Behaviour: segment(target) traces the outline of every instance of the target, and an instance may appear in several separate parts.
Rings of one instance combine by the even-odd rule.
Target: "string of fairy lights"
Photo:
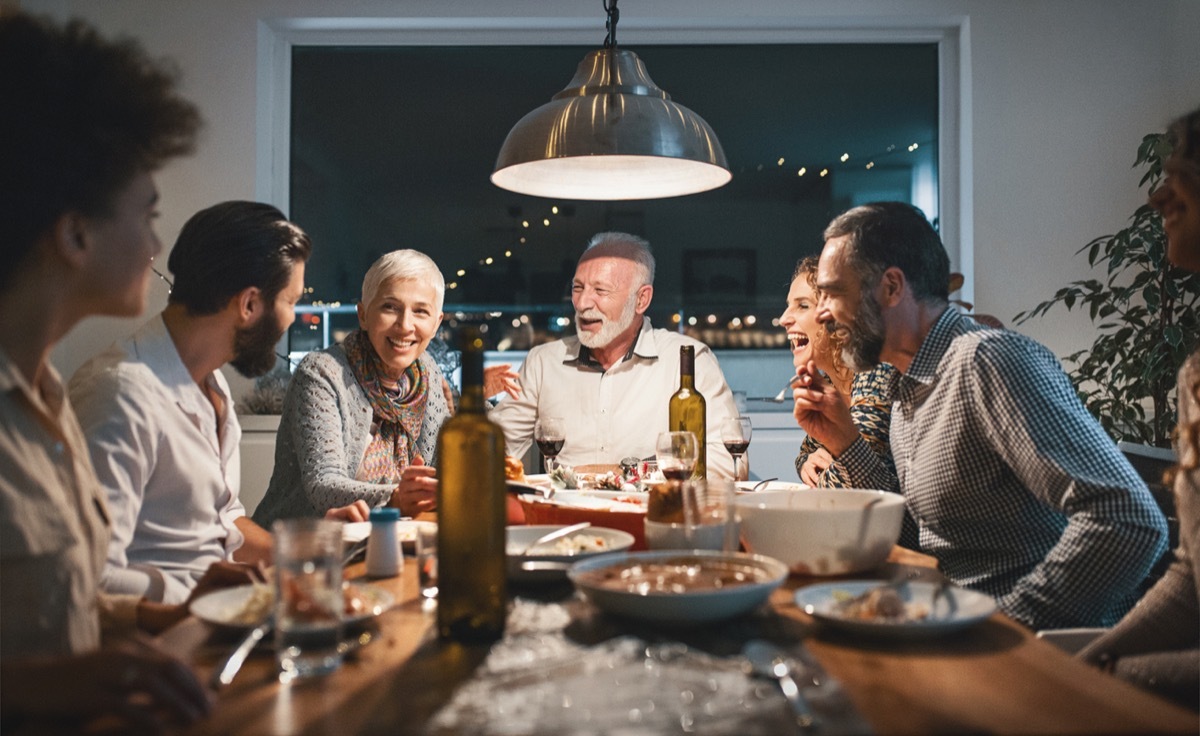
[[[802,162],[798,164],[785,155],[778,156],[774,161],[739,167],[739,174],[766,174],[797,179],[808,177],[823,179],[839,171],[861,170],[874,171],[895,157],[915,153],[932,141],[915,141],[905,145],[896,143],[869,155],[858,155],[845,151],[834,157],[836,161],[821,163]],[[513,241],[495,253],[476,259],[474,263],[462,264],[446,273],[446,294],[464,287],[473,273],[481,273],[512,258],[535,237],[550,230],[561,218],[574,216],[574,205],[549,204],[545,208],[527,213],[517,207],[509,210],[517,221],[514,229],[518,233]],[[727,318],[714,314],[685,316],[681,311],[671,314],[670,320],[677,329],[683,324],[696,329],[722,329],[736,331],[759,328],[759,318],[753,314],[737,315]],[[341,301],[313,300],[297,320],[312,330],[321,329],[322,317],[317,310],[341,310]],[[527,313],[512,317],[512,327],[519,328],[530,325],[531,317]],[[561,329],[571,325],[571,317],[559,315],[551,318],[554,325]],[[499,312],[489,312],[486,316],[493,319],[504,316]],[[457,313],[448,317],[463,319],[465,314]],[[305,291],[311,300],[313,288],[307,287]],[[778,318],[773,318],[770,325],[778,328]]]

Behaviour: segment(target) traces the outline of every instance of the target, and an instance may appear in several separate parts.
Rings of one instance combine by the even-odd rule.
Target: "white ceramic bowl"
[[[513,553],[523,550],[531,543],[545,534],[560,529],[563,525],[533,525],[529,526],[508,526],[506,530],[507,570],[509,579],[517,582],[534,583],[565,581],[567,567],[572,563],[598,555],[627,550],[635,541],[631,534],[620,530],[594,526],[580,530],[572,535],[599,537],[605,541],[606,550],[577,552],[573,554],[546,552],[519,555]],[[523,567],[523,563],[534,563],[530,569]],[[550,563],[540,567],[535,563]]]
[[[787,576],[787,568],[779,561],[758,555],[695,550],[691,551],[659,551],[618,553],[594,557],[571,565],[568,576],[587,600],[608,613],[659,623],[694,625],[738,616],[762,605]],[[752,581],[720,588],[681,586],[681,590],[634,590],[606,584],[597,578],[620,576],[621,572],[645,569],[647,565],[694,566],[708,570],[739,571],[752,576]]]
[[[899,537],[905,502],[901,495],[873,490],[841,489],[807,489],[800,491],[767,491],[737,496],[734,502],[741,524],[741,539],[747,550],[783,561],[793,573],[812,575],[839,575],[859,572],[875,568],[885,560]]]

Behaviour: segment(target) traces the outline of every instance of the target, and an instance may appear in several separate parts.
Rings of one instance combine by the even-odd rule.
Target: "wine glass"
[[[752,436],[752,423],[749,417],[740,416],[727,418],[721,421],[720,431],[725,447],[732,454],[735,464],[735,480],[740,481],[748,480],[749,470],[745,457]]]
[[[682,481],[692,476],[698,457],[698,444],[695,434],[689,431],[672,431],[659,433],[656,444],[656,455],[658,468],[665,478],[671,481]]]
[[[552,472],[555,459],[562,449],[565,442],[565,431],[563,419],[556,417],[539,417],[535,425],[534,434],[534,439],[543,457],[543,466],[546,473]]]

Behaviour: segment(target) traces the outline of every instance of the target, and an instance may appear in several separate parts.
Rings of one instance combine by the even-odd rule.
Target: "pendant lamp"
[[[512,128],[500,150],[491,182],[504,189],[533,196],[585,200],[633,200],[672,197],[712,190],[729,182],[731,177],[721,145],[710,127],[698,114],[675,102],[650,79],[643,63],[634,53],[616,48],[615,31],[619,16],[615,0],[605,0],[608,33],[603,49],[587,54],[570,83],[549,102],[528,113]]]

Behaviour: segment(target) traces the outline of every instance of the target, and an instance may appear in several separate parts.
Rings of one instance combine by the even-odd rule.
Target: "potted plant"
[[[1193,348],[1200,329],[1196,309],[1200,296],[1200,275],[1171,266],[1166,257],[1166,239],[1160,215],[1145,203],[1134,212],[1128,226],[1114,234],[1095,238],[1076,253],[1086,252],[1090,267],[1104,266],[1105,277],[1076,281],[1058,290],[1054,297],[1014,317],[1017,325],[1044,314],[1056,305],[1087,310],[1099,333],[1091,347],[1066,356],[1067,371],[1085,405],[1114,440],[1169,448],[1176,421],[1176,403],[1173,395],[1177,371]],[[1162,161],[1171,151],[1165,133],[1144,136],[1134,167],[1147,167],[1139,184],[1152,192],[1162,177]]]

